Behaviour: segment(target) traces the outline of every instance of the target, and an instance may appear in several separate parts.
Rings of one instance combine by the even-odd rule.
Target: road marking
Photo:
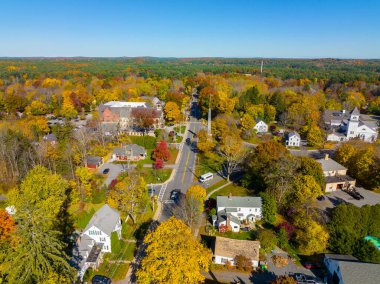
[[[184,180],[186,175],[186,171],[190,155],[190,151],[189,150],[187,157],[185,165],[183,174],[181,182],[182,185],[184,182]]]
[[[161,202],[162,200],[164,195],[167,187],[167,183],[166,183],[163,185],[162,186],[159,193],[158,198]]]
[[[172,200],[166,200],[162,203],[167,204],[172,204],[175,202]]]

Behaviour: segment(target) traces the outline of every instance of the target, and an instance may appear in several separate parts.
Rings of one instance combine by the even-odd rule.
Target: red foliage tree
[[[6,210],[0,209],[0,240],[7,240],[14,229],[15,227],[15,223],[10,215],[5,211]]]
[[[230,230],[228,228],[226,225],[223,224],[219,226],[219,232],[224,233]]]
[[[145,129],[153,127],[155,120],[155,119],[159,117],[159,113],[157,110],[150,108],[133,108],[132,111],[132,116],[135,120],[136,124],[140,127]]]
[[[164,165],[163,162],[163,160],[159,158],[158,157],[155,161],[155,163],[153,165],[154,169],[159,170],[157,169],[162,169]]]
[[[287,222],[284,222],[280,224],[276,227],[277,232],[278,231],[282,228],[284,228],[287,233],[289,239],[291,239],[296,229],[293,225]]]
[[[164,141],[160,141],[157,145],[153,152],[152,157],[153,161],[154,160],[160,159],[164,161],[168,161],[170,158],[170,154],[167,143]]]

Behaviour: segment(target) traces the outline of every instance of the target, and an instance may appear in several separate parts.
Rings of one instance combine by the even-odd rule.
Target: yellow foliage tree
[[[71,91],[64,91],[62,95],[63,97],[63,102],[61,110],[61,114],[65,117],[70,118],[76,117],[78,114],[77,110],[76,110],[70,97]]]
[[[246,115],[245,113],[241,119],[241,129],[244,131],[251,130],[255,125],[256,124],[254,119],[250,114],[246,113]]]
[[[204,201],[206,197],[206,191],[202,186],[198,185],[194,185],[194,186],[189,187],[187,192],[186,193],[186,198],[194,199],[198,201],[200,206],[199,207],[200,212],[203,212],[204,208]]]
[[[206,153],[213,149],[214,148],[216,144],[214,139],[210,136],[208,135],[207,131],[202,129],[197,134],[198,139],[197,146],[198,149],[203,152]]]
[[[146,255],[142,261],[141,268],[137,273],[138,283],[145,283],[147,284],[154,283],[158,284],[163,283],[202,283],[205,278],[200,271],[208,271],[211,260],[211,252],[200,243],[194,239],[189,228],[180,220],[173,217],[158,226],[156,230],[150,233],[146,236],[144,241],[147,245],[146,251]]]
[[[321,225],[315,221],[308,217],[303,223],[301,227],[296,231],[296,240],[299,244],[299,248],[302,253],[309,255],[316,253],[320,253],[326,250],[329,238],[329,234],[327,230]]]
[[[168,102],[167,102],[164,108],[165,115],[167,120],[172,122],[176,121],[180,118],[181,112],[180,114],[180,110],[178,106],[175,102],[170,102],[172,101]]]

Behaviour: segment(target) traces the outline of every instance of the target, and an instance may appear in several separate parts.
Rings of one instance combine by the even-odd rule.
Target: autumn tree
[[[211,260],[211,252],[207,249],[193,237],[189,228],[181,221],[171,216],[170,219],[160,224],[155,230],[151,232],[145,237],[144,241],[147,245],[146,254],[142,261],[141,266],[137,273],[137,278],[139,283],[201,283],[206,279],[200,271],[208,271]]]
[[[255,125],[256,124],[254,119],[251,115],[246,113],[246,114],[243,115],[240,122],[242,131],[247,131],[252,130]]]
[[[320,253],[325,251],[327,247],[329,238],[329,234],[327,230],[320,224],[315,221],[309,217],[303,216],[298,216],[299,219],[303,218],[304,220],[296,222],[298,228],[296,232],[296,237],[295,239],[298,244],[299,250],[303,253],[309,255],[316,253]]]
[[[152,157],[153,160],[158,159],[160,159],[164,161],[168,161],[170,158],[170,152],[166,141],[161,141],[159,142],[158,142],[155,149],[153,150]]]
[[[321,147],[323,145],[324,139],[324,134],[320,127],[314,123],[308,129],[306,138],[308,145],[317,147]]]
[[[79,193],[80,199],[83,203],[84,202],[86,197],[90,196],[92,190],[91,187],[92,174],[91,173],[87,167],[77,167],[75,170],[75,174],[77,178],[77,186]]]
[[[6,210],[0,209],[0,242],[3,241],[8,240],[15,228],[15,223],[12,217],[8,214]]]
[[[171,122],[175,122],[179,120],[181,115],[181,113],[178,105],[174,102],[168,101],[170,102],[167,102],[164,108],[165,116],[167,120]]]
[[[159,116],[157,110],[148,108],[132,108],[132,116],[138,126],[144,129],[148,129],[152,128],[155,122],[156,118],[160,117]]]
[[[270,284],[297,284],[297,282],[293,277],[284,275],[282,276],[280,276],[276,279],[270,282]]]
[[[67,262],[68,258],[64,251],[66,244],[61,241],[62,237],[62,231],[58,229],[65,226],[64,212],[66,208],[68,183],[60,176],[52,173],[43,167],[38,166],[31,170],[22,182],[19,189],[15,189],[8,195],[8,202],[16,207],[16,212],[14,216],[17,226],[15,236],[18,240],[17,244],[9,254],[6,260],[7,264],[8,282],[32,283],[39,282],[44,280],[50,272],[55,272],[60,275],[71,278],[74,272]]]
[[[109,191],[109,195],[108,200],[110,205],[116,208],[122,212],[130,216],[133,222],[136,224],[137,214],[148,201],[148,197],[146,188],[146,184],[144,178],[140,176],[135,172],[130,172],[123,180],[119,182]]]
[[[216,145],[215,140],[209,135],[208,134],[206,130],[202,129],[197,134],[198,141],[197,142],[197,149],[204,153],[207,153],[213,149]]]
[[[321,186],[316,181],[313,176],[307,175],[297,175],[294,179],[292,185],[293,185],[293,189],[290,195],[289,194],[289,199],[288,203],[296,206],[300,205],[305,207],[308,210],[312,206],[314,202],[317,197],[323,194]]]
[[[236,267],[240,270],[247,271],[247,272],[251,271],[253,267],[252,266],[252,261],[250,258],[240,254],[235,257],[234,260]]]
[[[218,148],[218,152],[224,159],[223,168],[227,178],[227,181],[229,181],[231,175],[239,164],[241,163],[246,153],[246,152],[243,146],[243,141],[239,136],[235,135],[229,135],[223,137],[220,144]]]
[[[194,199],[199,202],[199,209],[197,209],[201,212],[203,212],[204,207],[204,203],[206,196],[206,191],[202,186],[198,185],[194,185],[190,187],[189,187],[186,193],[186,198],[190,199]]]

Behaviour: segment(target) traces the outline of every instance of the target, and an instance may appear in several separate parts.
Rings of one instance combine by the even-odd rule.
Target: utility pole
[[[261,64],[260,72],[262,75],[263,69],[263,61],[262,59]]]
[[[209,96],[209,103],[208,118],[208,125],[207,132],[209,136],[213,135],[211,133],[211,104],[210,106],[211,98],[211,93]]]

